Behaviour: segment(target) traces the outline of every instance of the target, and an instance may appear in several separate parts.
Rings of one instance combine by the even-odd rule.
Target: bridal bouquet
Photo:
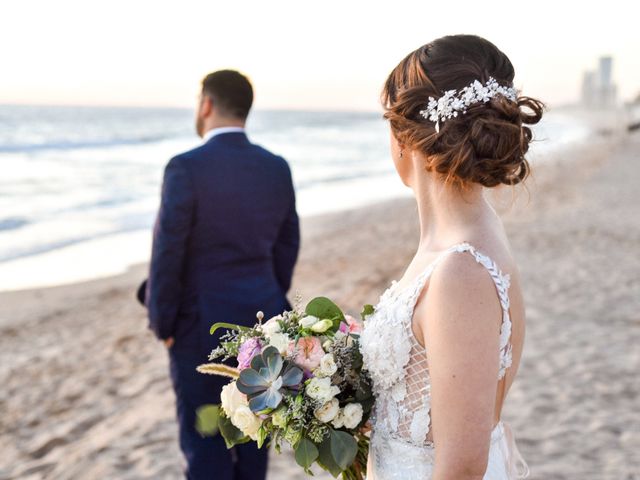
[[[231,381],[222,388],[221,405],[204,405],[198,411],[198,430],[205,435],[222,434],[228,447],[253,440],[261,448],[268,437],[279,453],[282,441],[292,445],[296,461],[308,474],[314,462],[337,478],[340,474],[344,480],[365,478],[369,438],[359,430],[367,422],[373,403],[371,380],[363,369],[363,363],[358,344],[362,323],[344,313],[326,297],[318,297],[309,302],[303,312],[294,309],[263,322],[262,312],[257,313],[258,323],[252,328],[226,323],[212,325],[211,334],[221,327],[229,330],[222,336],[220,346],[211,353],[209,360],[236,358],[238,366],[234,367],[221,363],[209,363],[197,367],[200,373],[228,376]],[[366,306],[361,316],[369,315],[371,307]]]

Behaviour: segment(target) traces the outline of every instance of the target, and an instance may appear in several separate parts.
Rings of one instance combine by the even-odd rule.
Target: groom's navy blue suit
[[[160,339],[175,338],[175,343],[170,349],[171,374],[177,398],[177,410],[180,427],[180,444],[188,463],[187,478],[196,480],[213,479],[219,480],[260,479],[266,476],[267,449],[257,450],[252,443],[227,450],[221,437],[203,438],[195,431],[195,410],[202,404],[219,403],[221,387],[229,380],[197,373],[195,367],[208,361],[208,355],[217,344],[217,339],[208,334],[212,323],[224,321],[252,326],[256,320],[256,312],[261,309],[267,318],[290,307],[286,298],[299,248],[299,228],[290,169],[285,160],[250,142],[243,132],[220,133],[197,148],[172,158],[165,169],[160,208],[154,231],[153,250],[146,299],[151,327]]]

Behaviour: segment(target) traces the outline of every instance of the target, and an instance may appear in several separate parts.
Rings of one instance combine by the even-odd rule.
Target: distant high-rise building
[[[612,57],[608,56],[602,56],[599,60],[599,83],[601,87],[607,87],[611,85],[611,81],[612,65],[613,61]]]
[[[582,93],[582,101],[584,105],[595,107],[608,107],[616,104],[617,88],[612,79],[613,58],[610,56],[603,56],[599,59],[597,71],[586,71],[583,76]]]
[[[582,100],[583,104],[591,106],[593,102],[595,95],[596,84],[595,80],[595,72],[591,71],[585,71],[583,76],[582,91]]]

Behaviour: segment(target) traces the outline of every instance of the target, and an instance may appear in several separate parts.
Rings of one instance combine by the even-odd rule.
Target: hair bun
[[[484,104],[480,104],[470,107],[466,114],[444,123],[427,153],[430,159],[428,167],[446,176],[448,180],[478,183],[486,187],[494,187],[500,184],[514,185],[524,180],[529,173],[530,167],[525,157],[533,136],[529,125],[537,123],[542,118],[543,106],[541,102],[527,97],[520,97],[515,102],[499,96]]]
[[[480,37],[469,35],[455,35],[440,38],[410,53],[389,75],[382,94],[385,114],[398,141],[410,148],[422,152],[427,160],[427,169],[442,174],[446,181],[460,184],[477,183],[487,187],[494,187],[501,184],[513,185],[525,180],[530,170],[525,155],[533,138],[530,125],[538,123],[542,117],[544,106],[539,100],[523,96],[516,97],[512,89],[515,72],[507,56],[490,42]],[[451,90],[460,91],[477,81],[485,85],[491,80],[504,89],[491,96],[490,100],[470,104],[464,113],[449,116],[439,124],[439,132],[435,127],[436,123],[423,115],[429,97],[440,98],[444,92]]]

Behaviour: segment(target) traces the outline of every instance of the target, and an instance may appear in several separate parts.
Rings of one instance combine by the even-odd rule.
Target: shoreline
[[[140,197],[131,207],[135,215],[144,215],[144,222],[131,225],[126,229],[83,231],[76,238],[58,233],[58,238],[50,238],[41,231],[36,235],[40,222],[61,220],[52,214],[51,218],[29,222],[14,233],[10,231],[1,232],[6,255],[0,263],[0,293],[75,284],[126,273],[127,269],[150,258],[151,228],[158,198]],[[294,148],[289,155],[298,188],[298,207],[300,215],[307,218],[367,207],[384,201],[412,196],[397,178],[387,153],[388,148],[383,141],[376,149],[376,156],[371,175],[316,183],[304,163],[298,163],[300,152]],[[590,132],[598,132],[603,121],[601,114],[587,114],[559,108],[551,110],[555,113],[535,131],[536,139],[529,154],[534,164],[542,164],[561,156],[568,155],[580,145]],[[263,140],[274,145],[275,151],[287,150],[278,138],[262,138],[259,127],[252,135],[259,145]],[[116,220],[108,216],[109,209],[92,211],[89,221],[108,223]],[[160,175],[163,166],[155,163],[155,175]],[[362,145],[346,145],[352,149]],[[378,163],[384,158],[384,168]]]
[[[94,276],[52,284],[29,286],[22,288],[12,288],[5,290],[0,289],[0,299],[4,296],[14,296],[18,297],[51,290],[62,289],[74,289],[85,286],[91,289],[96,282],[118,282],[138,271],[145,271],[148,267],[148,261],[135,261],[131,263],[123,260],[118,265],[127,264],[114,273],[98,274]],[[351,218],[361,212],[370,209],[376,211],[402,204],[413,204],[413,198],[407,188],[406,194],[398,193],[391,197],[366,202],[345,208],[303,215],[300,214],[301,230],[308,229],[315,233],[330,224],[332,217],[342,217]],[[535,178],[541,173],[544,182],[548,181],[548,169],[556,170],[568,161],[564,158],[568,157],[573,165],[580,152],[590,150],[576,143],[572,143],[549,151],[542,150],[533,154],[532,176],[527,180],[527,188],[539,179]],[[60,251],[69,248],[83,247],[86,243],[101,242],[103,238],[97,237],[63,248],[44,252],[33,256],[34,263],[38,263],[42,255],[55,255]],[[128,232],[116,233],[107,237],[135,237],[136,241],[140,241],[140,236],[147,236],[150,244],[152,232],[150,228]],[[504,193],[507,188],[503,187],[498,200],[495,204],[498,210],[502,213],[511,208],[508,203],[513,197]],[[606,137],[612,134],[606,131],[604,136],[597,134],[596,119],[590,119],[596,140],[590,139],[589,144],[598,145],[609,141]],[[518,196],[524,194],[522,186],[516,186]],[[31,262],[31,256],[24,259],[15,259],[19,262],[27,261]],[[2,310],[0,308],[0,329],[3,324]],[[72,255],[65,255],[68,260]],[[141,274],[146,276],[146,271]],[[538,141],[547,141],[543,139]]]
[[[640,136],[605,136],[578,147],[565,156],[536,166],[526,189],[504,189],[491,198],[502,217],[520,267],[527,309],[527,338],[520,372],[505,404],[504,417],[513,427],[522,453],[532,469],[532,479],[571,479],[615,480],[636,478],[640,469],[640,420],[635,417],[640,388],[634,380],[640,367],[640,303],[640,226],[630,221],[640,201],[638,159],[640,155]],[[139,264],[116,276],[62,286],[0,293],[0,452],[0,479],[175,479],[181,476],[182,460],[178,448],[173,395],[169,382],[166,351],[147,329],[144,310],[134,300],[135,289],[146,274],[146,264]],[[328,295],[348,311],[356,312],[363,303],[374,303],[392,279],[398,278],[415,251],[418,229],[413,199],[396,199],[349,211],[302,219],[303,244],[290,296],[298,292],[306,299],[319,295]],[[307,478],[287,453],[271,457],[269,480]]]

